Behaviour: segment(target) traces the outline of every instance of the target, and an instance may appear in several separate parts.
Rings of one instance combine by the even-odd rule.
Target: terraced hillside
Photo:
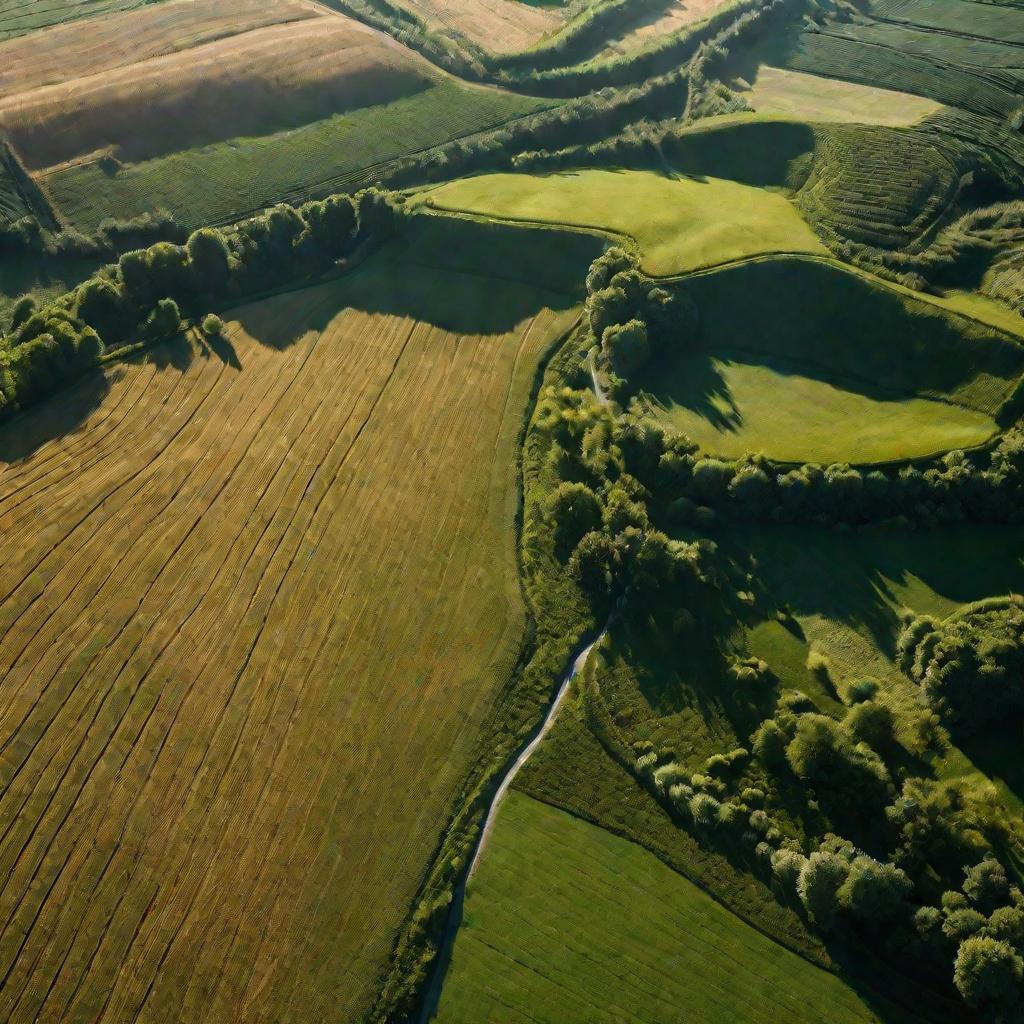
[[[524,286],[376,260],[354,277],[241,307],[212,352],[180,339],[111,374],[101,396],[93,379],[4,434],[0,513],[8,535],[25,539],[3,559],[0,620],[3,864],[0,1013],[8,1020],[320,1019],[327,1013],[353,1017],[365,1009],[486,719],[517,658],[525,622],[514,562],[515,445],[536,362],[571,316],[566,299]],[[81,425],[62,427],[68,415],[92,406]],[[463,298],[456,312],[437,299],[456,292]]]

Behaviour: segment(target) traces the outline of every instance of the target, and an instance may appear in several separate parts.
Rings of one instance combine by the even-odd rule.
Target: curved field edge
[[[685,1006],[686,1020],[699,1024],[741,1019],[757,1024],[783,1019],[798,1024],[828,1019],[836,1024],[867,1024],[879,1019],[838,976],[815,966],[756,931],[642,847],[514,790],[503,806],[487,856],[470,887],[463,922],[437,1015],[438,1024],[462,1024],[486,1019],[493,1024],[530,1019],[540,1024],[676,1024]]]
[[[536,289],[462,274],[458,269],[423,271],[413,264],[382,263],[380,256],[370,260],[355,276],[235,309],[227,318],[240,326],[231,326],[224,343],[203,354],[189,351],[182,344],[153,349],[143,364],[117,370],[109,398],[90,409],[88,392],[96,382],[83,382],[73,401],[86,404],[86,412],[92,415],[90,428],[63,433],[49,444],[45,441],[45,431],[58,425],[43,409],[18,422],[22,435],[34,424],[39,433],[34,456],[19,459],[3,475],[8,501],[17,501],[17,509],[11,506],[7,518],[32,514],[33,502],[26,499],[41,488],[59,488],[66,497],[52,505],[63,517],[75,520],[70,506],[83,503],[88,505],[89,468],[84,463],[92,463],[93,477],[99,487],[100,478],[95,475],[107,460],[104,479],[117,483],[124,471],[117,468],[151,452],[164,469],[148,470],[144,465],[137,478],[139,485],[150,487],[154,501],[170,487],[169,501],[194,502],[197,516],[191,534],[175,544],[175,517],[160,516],[152,521],[162,532],[158,543],[131,519],[140,502],[132,502],[117,513],[108,502],[105,529],[83,539],[87,545],[99,546],[127,560],[123,572],[137,571],[146,580],[156,571],[153,597],[142,607],[145,615],[157,624],[181,600],[189,600],[186,590],[158,582],[163,559],[179,565],[184,579],[203,578],[201,569],[211,559],[224,556],[224,548],[214,542],[220,529],[231,529],[246,534],[231,547],[245,544],[257,545],[234,585],[240,588],[247,572],[273,555],[259,546],[276,538],[289,547],[301,539],[275,518],[284,509],[299,515],[316,515],[310,505],[304,513],[302,473],[316,473],[315,465],[305,466],[313,457],[312,447],[326,450],[327,456],[338,445],[361,445],[365,457],[384,458],[392,442],[371,442],[369,431],[358,426],[372,421],[374,416],[388,425],[388,436],[415,457],[408,461],[395,449],[395,470],[386,474],[388,481],[401,481],[401,493],[416,501],[416,494],[432,493],[423,491],[424,474],[430,474],[434,460],[415,448],[419,437],[428,453],[439,449],[438,438],[432,437],[452,415],[468,426],[468,438],[453,447],[456,458],[464,461],[470,451],[488,453],[493,433],[485,424],[502,419],[500,444],[495,443],[503,454],[489,453],[503,485],[494,490],[491,468],[485,489],[494,492],[484,496],[484,511],[499,521],[511,564],[506,574],[509,600],[519,603],[518,575],[515,569],[515,510],[518,504],[514,454],[519,450],[520,420],[531,405],[527,400],[536,365],[553,338],[555,344],[573,318],[573,299],[560,296],[557,302],[562,311],[545,326],[539,323],[525,343],[528,350],[517,356],[514,346],[505,346],[502,359],[496,359],[495,345],[509,329],[518,330],[526,311],[537,307]],[[360,838],[357,849],[335,835],[321,850],[316,844],[316,829],[308,831],[309,821],[337,822],[335,815],[317,813],[303,825],[303,801],[295,799],[295,785],[274,784],[275,797],[238,827],[240,833],[256,835],[256,845],[269,843],[276,836],[302,843],[299,890],[311,885],[320,892],[320,899],[309,902],[292,891],[292,898],[281,902],[276,895],[283,891],[279,884],[252,893],[252,902],[241,920],[243,941],[255,952],[273,935],[279,943],[288,935],[298,936],[298,946],[289,941],[273,970],[289,972],[287,983],[268,988],[274,999],[263,1001],[259,1014],[269,1014],[299,986],[295,1005],[304,1003],[311,1017],[326,1005],[346,1005],[358,1015],[360,1001],[373,999],[373,987],[353,987],[338,978],[354,976],[329,967],[337,959],[326,952],[337,943],[356,945],[363,963],[354,974],[372,982],[377,970],[387,961],[390,936],[380,928],[382,917],[400,925],[402,910],[408,905],[409,891],[389,908],[382,904],[383,891],[396,886],[395,875],[402,875],[400,889],[411,882],[411,890],[422,864],[393,864],[395,858],[417,860],[411,842],[390,842],[378,836],[376,851]],[[0,997],[14,1016],[6,1019],[31,1018],[38,1006],[58,1006],[57,1012],[66,1020],[78,1020],[87,1003],[98,1009],[87,989],[83,992],[85,1002],[72,994],[62,977],[51,985],[35,971],[57,969],[60,961],[36,957],[41,945],[51,941],[72,944],[96,939],[102,933],[103,892],[109,891],[111,880],[121,875],[111,873],[92,898],[96,901],[79,916],[79,927],[72,936],[75,901],[69,897],[56,919],[50,903],[50,929],[31,929],[23,937],[24,956],[12,961],[11,982]],[[449,786],[457,789],[464,768],[483,748],[471,728],[474,717],[484,726],[490,715],[503,721],[501,709],[492,709],[487,701],[459,726],[462,734],[455,743],[443,743],[446,767],[433,774],[429,786],[415,784],[415,772],[383,773],[373,767],[373,758],[358,758],[348,768],[370,797],[383,783],[387,789],[399,788],[369,817],[352,804],[350,817],[361,829],[374,820],[396,820],[406,817],[399,809],[410,802],[415,811],[411,821],[428,822],[431,831],[446,812],[443,806],[424,811],[425,793],[433,792],[430,802],[456,806],[445,793]],[[315,721],[309,721],[309,708],[301,716],[313,732],[327,728],[332,733],[323,749],[351,749],[354,753],[362,741],[350,735],[347,741],[333,722],[331,709],[355,696],[353,675],[360,671],[354,659],[359,657],[358,644],[336,663],[329,672],[313,675],[331,685],[315,709]],[[248,863],[256,880],[264,870],[275,871],[273,858],[261,869],[259,859],[238,837],[236,853],[216,860],[206,881],[194,876],[188,884],[207,887],[205,896],[199,890],[181,906],[193,908],[200,919],[229,897],[232,878],[248,877],[242,869]],[[521,639],[516,621],[482,593],[478,578],[472,587],[473,595],[454,596],[460,615],[465,612],[474,620],[496,608],[503,635],[510,629],[516,634],[510,646],[507,637],[495,640],[482,663],[501,662],[494,693],[501,695],[501,680],[508,680]],[[361,513],[354,513],[342,547],[365,547],[373,561],[372,575],[386,569],[394,560],[386,551],[373,555],[373,545],[356,543],[356,535],[387,513],[392,503],[374,507],[372,482],[375,476],[339,472],[348,486],[370,503]],[[170,1014],[181,1003],[185,1017],[198,1013],[198,988],[188,983],[190,968],[177,955],[167,959],[158,981],[154,982],[153,997],[162,999],[161,1014]],[[102,558],[72,553],[62,564],[26,578],[25,587],[74,586],[76,567],[97,576],[82,594],[84,599],[97,587],[113,586],[116,581],[104,584]],[[159,921],[166,919],[166,908],[160,895],[138,889],[119,905],[114,929],[108,933],[120,941],[132,942],[120,924],[132,908],[141,908],[145,918],[141,927],[151,943],[158,943],[158,934],[167,935]],[[153,676],[144,689],[147,700],[157,705],[181,698],[194,704],[200,692],[189,689],[197,681],[200,668],[175,670],[170,664]],[[300,578],[284,587],[291,610],[281,609],[281,614],[306,615],[309,612],[308,591],[318,580],[326,586],[354,587],[358,594],[360,574],[338,570],[330,578],[324,576],[324,567],[309,571],[309,584],[305,587]],[[220,490],[203,488],[199,479],[178,485],[172,462],[201,466],[203,474],[244,459],[256,472],[249,486],[228,472]],[[370,884],[366,892],[374,891],[374,899],[344,900],[345,886],[332,884],[322,872],[341,855],[350,879],[359,877],[368,863],[385,873],[380,884]],[[347,402],[323,400],[323,383],[358,379],[361,365],[376,381],[376,395],[355,396],[359,407],[349,426],[344,425]],[[148,859],[156,854],[152,838],[131,827],[121,847],[111,847],[104,841],[99,848],[81,851],[85,865],[93,864],[97,856],[111,856],[118,863],[138,848],[147,878],[153,878]],[[332,314],[339,302],[346,307],[360,307],[370,349],[387,348],[378,366],[365,346],[344,343],[344,323],[350,323],[355,314],[343,313],[340,327]],[[427,524],[434,541],[418,543],[414,532],[399,530],[404,543],[391,549],[399,559],[420,558],[435,543],[438,529],[449,530],[458,520],[457,516],[439,516],[436,522]],[[437,406],[435,416],[428,416],[426,432],[396,428],[403,409],[397,401],[397,382],[402,382],[403,393],[427,407]],[[129,1006],[139,995],[137,985],[145,986],[145,971],[129,971],[116,977],[110,1012],[131,1014]],[[48,642],[44,631],[27,639],[32,644],[48,646],[40,655],[58,668],[65,645],[84,630],[88,633],[88,618],[69,625],[59,642]],[[167,393],[147,414],[154,421],[150,426],[139,422],[126,441],[125,430],[131,426],[131,410],[136,406],[144,412],[146,389],[159,383],[161,393]],[[405,703],[422,715],[427,705],[428,690],[421,668],[408,664],[403,670],[400,665],[393,666],[409,680],[416,680],[416,701]],[[19,615],[38,616],[50,603],[45,599],[27,604],[28,591],[14,605],[7,604],[4,622]],[[389,575],[385,570],[375,587],[388,580],[430,595],[429,605],[438,604],[447,587],[416,587],[402,573]],[[84,672],[92,658],[116,657],[121,641],[111,635],[109,655],[89,641],[74,669]],[[199,920],[180,931],[183,938],[194,937],[194,964],[203,962],[203,951],[216,950],[216,943],[207,946]],[[390,709],[388,728],[402,717],[400,694],[387,682],[387,672],[377,674],[386,694],[385,706]],[[440,630],[424,625],[408,632],[397,630],[398,637],[408,636],[415,645],[427,644],[447,634],[443,626]],[[96,807],[101,809],[107,799],[114,800],[134,771],[141,770],[129,748],[128,766],[122,769],[123,785],[113,785]],[[419,764],[425,736],[435,736],[440,723],[435,715],[431,727],[415,730],[421,738],[411,745],[400,745],[397,750],[408,748]],[[229,990],[217,985],[203,1014],[215,1015],[225,1008]],[[30,889],[15,921],[28,923],[23,914],[47,898],[46,890]],[[10,685],[26,696],[37,683],[21,669],[8,677]],[[223,626],[223,614],[208,618],[196,613],[192,621],[213,635]],[[280,917],[289,908],[296,914],[306,905],[306,927],[297,931]],[[274,596],[254,592],[255,615],[269,614],[274,606]],[[252,521],[239,511],[238,503],[259,502],[262,517],[271,519],[260,528],[263,518]],[[58,543],[52,528],[36,518],[37,544]],[[302,972],[299,947],[317,953],[318,971]],[[491,529],[469,529],[467,535],[483,542],[484,553],[492,564],[493,545],[486,540]],[[158,748],[191,760],[192,755],[182,747],[180,729],[174,734],[178,739]],[[329,762],[322,752],[307,761],[313,782]],[[132,619],[130,588],[125,584],[127,601],[111,601],[109,608]],[[190,827],[201,831],[219,827],[211,816],[190,816]],[[258,663],[271,672],[285,652],[277,651],[269,664],[266,650],[256,647]],[[343,601],[336,610],[340,629],[346,618],[351,626],[361,620],[357,608],[345,613]],[[276,491],[288,483],[283,476],[280,480],[272,472],[275,459],[292,482],[289,492],[271,500]],[[143,720],[141,735],[149,737],[160,722],[165,724],[164,713],[155,710],[148,726]],[[34,748],[18,747],[28,758],[46,756],[44,733]],[[35,799],[21,784],[6,789],[7,803],[17,798]],[[266,405],[277,394],[283,418],[273,425],[266,418],[273,405]],[[217,772],[209,770],[193,782],[199,792],[215,782]],[[294,830],[265,818],[276,808],[295,824]],[[200,502],[220,501],[221,505],[230,497],[235,510],[213,508],[201,513]],[[448,663],[452,653],[466,647],[455,631],[448,636]],[[479,665],[470,671],[477,705],[484,699],[479,685]],[[172,844],[159,843],[161,863],[178,857]],[[46,629],[60,628],[66,602],[60,604]],[[91,699],[89,687],[72,692],[72,705]],[[487,401],[492,389],[475,385],[483,379],[498,381],[493,401]],[[9,550],[7,560],[21,564],[30,552]],[[288,385],[289,374],[306,375],[309,386]],[[317,549],[326,550],[319,541],[308,551],[294,555],[300,565]],[[69,819],[76,835],[82,826],[81,811],[75,811]],[[232,815],[248,814],[250,801],[238,800]],[[445,389],[469,390],[462,398],[444,399]],[[446,295],[461,294],[459,308],[446,308]],[[21,884],[30,865],[18,866],[12,881]],[[470,495],[456,503],[469,511],[478,504]],[[17,819],[14,829],[20,834],[30,824],[30,818]],[[357,920],[371,915],[373,938]],[[247,642],[248,630],[239,629],[232,645]],[[202,843],[189,844],[189,857],[201,856]],[[253,692],[253,679],[243,679],[239,693]],[[232,421],[231,434],[217,430],[224,417]],[[246,758],[263,747],[244,743],[237,750],[247,750]],[[181,640],[168,639],[172,649],[180,647],[192,626],[187,626]],[[203,706],[212,700],[209,680],[203,687]],[[408,604],[395,593],[392,614]],[[75,711],[73,706],[54,705],[57,716]],[[443,689],[449,701],[454,695],[450,674]],[[271,617],[272,630],[286,628],[276,613]],[[199,743],[199,730],[191,730],[186,746]],[[315,980],[329,969],[330,979],[321,989]],[[112,822],[91,833],[87,828],[80,833],[105,835]],[[408,361],[415,348],[424,358],[414,365]],[[308,672],[297,669],[293,676],[297,682],[308,678]],[[62,1000],[78,1000],[65,1012],[58,1007]],[[60,881],[52,891],[59,895],[71,880]],[[44,795],[46,773],[59,767],[57,761],[48,762],[53,768],[43,768]],[[60,471],[73,463],[76,471],[69,477]],[[173,864],[166,879],[168,892],[174,879]],[[233,711],[228,716],[233,728],[241,727]],[[332,360],[348,361],[348,367],[328,366]],[[457,484],[459,475],[453,467],[447,477]],[[316,644],[302,646],[315,658]],[[336,336],[318,342],[325,329]],[[76,953],[68,964],[85,964]],[[60,726],[47,730],[59,740]],[[402,280],[402,290],[396,296],[394,282]],[[451,750],[462,748],[463,756],[451,757]],[[255,478],[270,471],[269,483]],[[315,995],[304,1001],[302,993],[312,989]],[[8,700],[18,697],[14,689],[8,688]],[[431,384],[430,375],[441,375],[439,383]],[[335,786],[328,802],[339,799]],[[273,728],[292,728],[280,720]],[[254,772],[253,784],[259,785],[260,773]],[[4,445],[8,451],[26,442]],[[197,407],[207,411],[202,417],[195,415]],[[310,613],[307,629],[317,621]],[[137,631],[144,625],[140,620],[131,628]],[[57,865],[46,865],[47,876]],[[114,629],[114,622],[104,620],[107,627]],[[143,780],[135,791],[146,790]],[[60,396],[62,407],[70,396]],[[508,377],[516,378],[511,391]],[[113,962],[102,958],[108,970]],[[43,699],[51,705],[54,694]],[[407,840],[414,830],[405,828]],[[323,917],[322,925],[316,925],[317,916]],[[194,694],[190,699],[181,687]],[[264,398],[260,390],[271,389]],[[116,682],[117,674],[111,670],[111,678]],[[6,859],[12,848],[1,853]],[[365,722],[359,735],[365,735]]]

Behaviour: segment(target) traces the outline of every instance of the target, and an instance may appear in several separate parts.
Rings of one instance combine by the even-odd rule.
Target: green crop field
[[[879,1021],[868,1005],[838,978],[791,953],[729,913],[698,888],[637,845],[516,792],[507,801],[486,858],[469,891],[464,918],[437,1016],[439,1024],[535,1022],[539,1024],[652,1024],[789,1021],[841,1024]]]
[[[64,218],[83,230],[91,230],[106,216],[132,216],[164,207],[188,225],[225,221],[281,200],[297,200],[374,183],[387,161],[489,128],[538,109],[544,102],[491,90],[444,82],[410,97],[328,118],[296,129],[267,136],[238,139],[126,166],[111,177],[96,163],[84,163],[40,176],[40,184]]]
[[[206,350],[180,340],[110,374],[103,394],[92,379],[2,434],[0,519],[25,541],[3,556],[0,650],[6,680],[0,712],[5,926],[0,934],[3,1018],[102,1021],[238,1018],[254,1021],[355,1016],[364,1011],[496,693],[506,683],[523,639],[524,612],[515,570],[516,444],[536,362],[573,315],[572,300],[531,286],[406,263],[382,254],[353,276],[234,309],[226,337]]]
[[[139,8],[161,0],[0,0],[0,41],[19,36],[53,25]]]
[[[656,276],[676,274],[764,253],[785,252],[824,252],[822,245],[785,197],[727,180],[641,172],[590,170],[545,176],[505,174],[466,179],[431,191],[425,199],[427,206],[519,221],[574,225],[628,235],[641,247],[644,269]]]
[[[732,358],[722,354],[686,356],[672,363],[670,374],[653,375],[639,402],[665,424],[688,436],[707,453],[734,458],[753,451],[784,461],[867,463],[921,457],[982,443],[998,431],[990,416],[970,409],[914,397],[884,399],[859,393],[855,381],[847,390],[840,380],[825,381],[786,366],[758,364],[745,355]]]

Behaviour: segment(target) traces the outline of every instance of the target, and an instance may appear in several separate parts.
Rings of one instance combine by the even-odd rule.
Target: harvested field
[[[433,207],[522,221],[574,225],[631,235],[640,246],[644,268],[653,275],[670,275],[762,253],[781,252],[825,252],[822,244],[784,196],[724,179],[677,177],[645,171],[584,170],[547,175],[497,174],[462,179],[430,191],[425,201]]]
[[[167,153],[237,137],[263,135],[313,122],[340,112],[389,102],[427,88],[437,74],[422,58],[379,33],[343,16],[326,15],[285,24],[273,25],[103,73],[8,96],[0,104],[0,123],[26,165],[35,171],[101,150],[112,150],[119,159],[133,163]]]
[[[398,6],[407,8],[423,19],[427,25],[439,31],[458,33],[487,50],[497,53],[511,52],[527,48],[546,34],[558,28],[565,19],[566,11],[558,7],[528,5],[518,0],[458,0],[457,4],[446,0],[397,0]]]
[[[899,127],[913,125],[942,109],[941,105],[931,100],[906,93],[827,78],[816,75],[763,65],[758,71],[756,79],[748,90],[738,90],[756,111],[760,113],[803,117],[810,121],[849,122]]]
[[[371,106],[268,136],[233,140],[124,167],[111,177],[95,162],[75,165],[38,177],[43,189],[67,220],[83,230],[92,230],[106,217],[125,217],[165,207],[183,223],[192,226],[229,220],[284,199],[300,201],[314,194],[353,190],[378,180],[378,165],[424,149],[473,134],[551,104],[494,89],[468,87],[448,79],[435,86],[387,104]]]
[[[639,49],[661,36],[667,35],[710,15],[727,4],[731,0],[675,0],[664,11],[655,16],[641,22],[620,38],[609,43],[601,56],[623,55]]]
[[[271,25],[314,17],[318,13],[312,5],[301,0],[278,0],[268,3],[257,0],[170,0],[164,3],[96,19],[85,29],[79,24],[60,25],[0,44],[0,96],[29,91],[48,85],[94,75]]]
[[[437,1018],[441,1024],[508,1024],[529,1021],[539,1024],[674,1024],[682,1020],[698,1024],[740,1021],[751,1024],[831,1022],[838,1024],[868,1024],[879,1019],[845,982],[780,946],[738,918],[641,847],[515,791],[505,803],[478,875],[473,880]]]
[[[376,993],[378,976],[449,812],[482,723],[517,659],[525,619],[514,557],[518,436],[538,358],[573,315],[570,299],[495,279],[397,263],[380,253],[352,277],[253,303],[228,314],[227,338],[206,355],[179,341],[111,375],[101,401],[92,379],[0,433],[0,523],[9,542],[0,557],[0,746],[0,874],[5,917],[0,925],[0,1019],[15,1022],[358,1020]]]

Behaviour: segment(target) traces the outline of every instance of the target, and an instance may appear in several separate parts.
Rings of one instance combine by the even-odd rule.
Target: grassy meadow
[[[861,123],[900,127],[909,126],[940,110],[940,105],[929,99],[894,91],[766,65],[762,65],[757,71],[756,78],[748,90],[741,89],[741,93],[756,111],[766,114],[799,117],[814,121]]]
[[[536,1022],[542,1024],[673,1024],[684,1019],[695,1024],[793,1022],[851,1024],[881,1020],[860,997],[836,976],[804,960],[746,924],[642,847],[515,791],[508,798],[482,864],[469,889],[464,917],[436,1018],[440,1024]]]
[[[180,339],[59,396],[0,433],[0,522],[24,543],[7,547],[0,566],[0,620],[3,864],[0,1016],[7,1020],[119,1021],[355,1019],[365,1012],[499,690],[506,684],[522,645],[526,619],[516,569],[517,442],[538,359],[574,316],[573,299],[532,286],[415,264],[381,253],[350,277],[251,303],[226,313],[227,336],[208,344]]]
[[[822,380],[785,366],[753,362],[750,357],[723,354],[685,356],[673,362],[670,374],[654,374],[638,403],[667,426],[689,436],[705,453],[736,459],[748,452],[759,452],[781,461],[874,463],[903,458],[918,458],[982,443],[998,431],[995,422],[983,412],[917,397],[880,398],[858,392],[856,381],[847,391],[840,379]]]
[[[635,240],[641,251],[644,270],[655,276],[668,276],[765,253],[788,252],[825,253],[824,247],[785,197],[724,179],[638,171],[583,170],[547,175],[499,174],[468,178],[431,190],[424,199],[428,206],[517,221],[572,225],[626,235]]]

